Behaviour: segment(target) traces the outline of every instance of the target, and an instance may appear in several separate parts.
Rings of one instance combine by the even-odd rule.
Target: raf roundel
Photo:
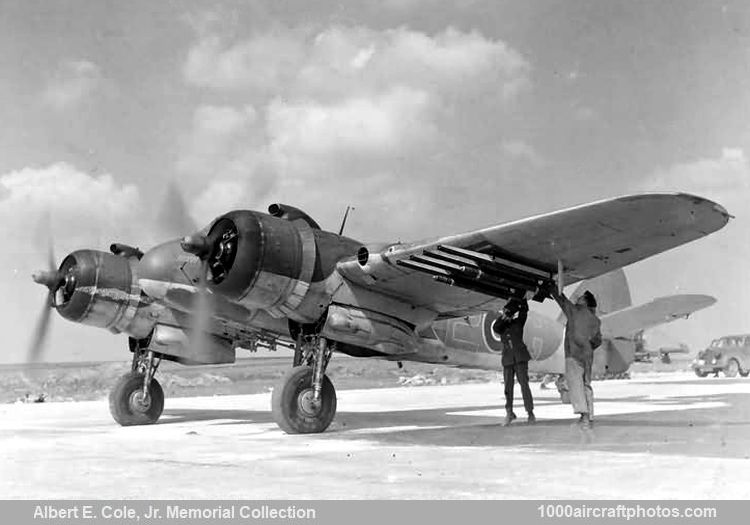
[[[493,329],[494,324],[499,317],[499,313],[495,312],[489,312],[484,315],[482,321],[482,336],[483,342],[490,351],[500,353],[502,352],[503,346],[500,337]]]

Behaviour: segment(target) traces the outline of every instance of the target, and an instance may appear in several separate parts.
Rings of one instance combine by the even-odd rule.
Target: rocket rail
[[[547,295],[545,291],[546,287],[553,279],[553,273],[524,263],[475,251],[439,244],[435,249],[425,250],[421,254],[413,255],[407,260],[398,260],[397,265],[431,275],[438,282],[505,299],[516,298],[532,299],[541,302]]]

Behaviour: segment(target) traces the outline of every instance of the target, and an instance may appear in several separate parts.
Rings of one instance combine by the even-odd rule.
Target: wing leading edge
[[[518,265],[541,275],[552,275],[561,263],[564,269],[566,285],[614,270],[708,235],[722,228],[729,220],[729,213],[715,202],[689,194],[675,193],[651,193],[625,196],[596,202],[461,234],[407,244],[395,244],[370,252],[365,246],[356,258],[340,262],[338,267],[344,277],[357,284],[408,302],[415,306],[432,309],[444,316],[460,316],[471,312],[500,309],[508,296],[495,290],[465,286],[439,277],[409,263],[434,265],[435,256],[447,247],[456,249],[454,256],[461,257],[460,250]]]

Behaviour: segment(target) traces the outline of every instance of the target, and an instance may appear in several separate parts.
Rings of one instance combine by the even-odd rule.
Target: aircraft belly
[[[491,370],[502,370],[502,354],[463,348],[450,347],[440,342],[420,339],[416,356],[409,356],[404,359],[422,362],[435,363],[453,366]],[[564,373],[564,353],[561,347],[557,352],[542,360],[532,359],[529,363],[529,373]]]
[[[406,356],[405,359],[421,362],[440,364],[451,366],[489,370],[502,370],[501,355],[473,350],[449,347],[442,343],[434,340],[429,340],[421,339],[418,343],[417,352],[413,355]]]
[[[565,371],[565,362],[564,351],[562,347],[561,347],[550,356],[542,360],[536,360],[532,359],[529,363],[529,373],[550,374],[563,374]]]

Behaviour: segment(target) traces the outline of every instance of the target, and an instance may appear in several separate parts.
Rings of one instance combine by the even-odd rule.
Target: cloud
[[[501,146],[503,151],[509,156],[522,162],[525,162],[533,166],[538,167],[545,165],[545,161],[532,145],[524,141],[518,140],[507,140],[502,142]]]
[[[750,256],[750,217],[747,213],[747,202],[750,197],[750,163],[743,149],[727,147],[715,156],[695,159],[655,170],[650,177],[642,182],[639,189],[649,191],[686,192],[713,200],[726,208],[729,213],[735,216],[723,229],[707,237],[670,251],[633,266],[629,271],[634,290],[642,301],[657,296],[678,293],[704,293],[717,297],[717,305],[695,315],[695,319],[662,327],[657,335],[663,339],[665,335],[674,343],[685,342],[695,351],[707,344],[712,338],[729,333],[747,331],[746,311],[750,308],[750,273],[746,270]]]
[[[184,13],[179,19],[184,23],[198,35],[208,35],[220,31],[224,32],[229,28],[235,28],[239,23],[239,17],[236,11],[225,9],[221,6],[215,6],[211,9],[206,9]]]
[[[56,163],[42,167],[29,167],[0,174],[0,221],[3,225],[3,248],[0,252],[0,273],[5,276],[3,287],[5,309],[0,310],[0,327],[7,349],[0,358],[0,362],[24,362],[28,346],[33,336],[33,326],[44,305],[46,290],[31,280],[33,270],[47,269],[48,244],[51,239],[57,265],[70,251],[87,248],[106,251],[114,240],[148,248],[151,222],[143,219],[147,212],[141,207],[139,192],[135,186],[119,184],[111,175],[92,176],[67,163]],[[44,359],[51,362],[75,359],[111,359],[123,353],[125,341],[106,332],[63,320],[54,312]]]
[[[396,87],[382,94],[371,97],[354,97],[335,104],[323,104],[315,102],[286,103],[276,99],[268,107],[268,135],[276,152],[285,152],[289,157],[293,154],[310,155],[332,155],[344,153],[360,153],[378,155],[394,154],[429,140],[438,133],[431,116],[435,102],[427,92],[401,87]]]
[[[381,96],[345,99],[336,104],[311,101],[285,102],[277,98],[270,102],[261,120],[253,109],[221,106],[201,106],[195,112],[192,130],[177,167],[186,177],[183,182],[199,197],[193,202],[192,211],[197,221],[204,222],[229,209],[254,205],[264,208],[270,199],[289,200],[289,194],[295,199],[343,195],[363,197],[363,193],[384,196],[384,186],[395,186],[403,171],[395,168],[406,158],[434,150],[439,139],[434,119],[433,103],[428,94],[405,88],[395,88]],[[409,192],[404,187],[414,183],[402,180],[402,191]],[[372,185],[375,180],[381,185],[380,191]]]
[[[253,38],[225,47],[221,37],[211,34],[204,36],[189,52],[183,71],[187,81],[197,86],[219,89],[251,89],[263,91],[270,90],[290,82],[290,75],[294,74],[304,59],[306,53],[304,31],[278,28]]]
[[[265,122],[251,105],[236,107],[223,105],[204,105],[196,108],[192,121],[192,126],[184,138],[180,156],[177,163],[177,169],[182,175],[179,186],[188,195],[197,195],[189,203],[191,215],[201,224],[230,209],[248,206],[245,202],[250,194],[258,198],[264,197],[275,183],[276,171],[271,165]]]
[[[517,51],[500,40],[489,38],[476,31],[461,31],[452,27],[430,34],[404,27],[380,30],[362,26],[333,25],[325,28],[275,26],[241,39],[228,37],[216,28],[196,32],[196,43],[188,52],[183,71],[186,82],[221,100],[232,100],[235,104],[198,107],[177,165],[195,198],[191,209],[197,221],[204,222],[233,207],[264,209],[270,201],[287,202],[310,210],[325,227],[335,227],[346,204],[358,207],[350,228],[363,238],[419,237],[438,231],[443,233],[466,227],[454,224],[445,210],[467,209],[461,218],[470,221],[483,212],[482,226],[493,220],[485,212],[497,208],[493,192],[510,183],[520,192],[531,170],[542,166],[543,158],[532,144],[514,139],[505,117],[518,97],[531,87],[531,64]],[[355,230],[360,219],[366,231]]]
[[[692,192],[722,200],[732,201],[737,200],[746,201],[750,187],[750,164],[744,150],[737,148],[724,148],[719,156],[715,158],[702,158],[688,163],[679,163],[665,169],[657,170],[645,185],[646,189],[655,190]]]
[[[333,26],[317,33],[306,27],[286,28],[277,26],[266,32],[232,44],[223,43],[222,37],[214,34],[202,36],[189,52],[184,68],[185,80],[196,86],[228,90],[251,90],[257,93],[275,92],[293,96],[302,94],[337,97],[368,93],[396,85],[450,92],[454,95],[470,96],[477,90],[493,91],[507,98],[515,96],[529,84],[530,65],[519,53],[501,41],[488,39],[477,31],[463,32],[450,27],[432,36],[403,27],[380,31],[360,26]]]
[[[194,111],[191,128],[183,140],[182,153],[177,166],[179,171],[199,178],[212,177],[223,177],[232,174],[236,169],[243,170],[244,161],[236,162],[245,157],[253,142],[257,142],[263,138],[256,135],[263,130],[258,129],[258,119],[256,110],[250,105],[239,107],[212,105],[201,105]]]
[[[464,9],[472,6],[482,0],[380,0],[375,3],[380,7],[399,12],[411,11],[417,9],[443,10],[448,9]]]
[[[42,93],[42,99],[45,104],[57,110],[64,110],[74,107],[82,102],[99,88],[102,84],[103,78],[99,67],[92,62],[85,60],[68,60],[61,63],[56,73]]]
[[[0,218],[5,230],[5,251],[27,253],[46,249],[45,232],[38,229],[47,227],[43,220],[48,215],[51,222],[51,233],[58,248],[72,249],[84,246],[91,246],[106,249],[112,241],[122,238],[133,239],[141,228],[137,221],[141,211],[138,189],[132,185],[121,186],[108,174],[95,177],[85,173],[66,163],[57,163],[41,168],[25,168],[0,175]]]
[[[456,97],[470,97],[478,91],[495,92],[504,97],[509,98],[519,93],[528,83],[529,65],[520,54],[501,41],[488,39],[476,31],[462,32],[450,27],[432,36],[403,27],[382,31],[376,31],[368,28],[335,26],[315,36],[306,62],[297,78],[301,85],[320,93],[338,96],[344,93],[365,92],[391,85],[402,85]]]

